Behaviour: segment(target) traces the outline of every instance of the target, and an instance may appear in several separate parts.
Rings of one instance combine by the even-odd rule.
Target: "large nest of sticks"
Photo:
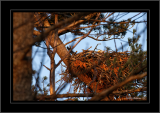
[[[129,55],[128,51],[123,52],[105,51],[97,51],[83,50],[83,52],[75,54],[73,54],[71,58],[67,60],[69,60],[70,64],[69,68],[77,74],[73,80],[74,80],[75,91],[77,91],[78,88],[82,89],[83,88],[88,90],[83,90],[90,93],[94,91],[94,92],[98,93],[105,89],[106,89],[116,84],[121,80],[126,77],[129,71],[130,70],[123,65],[128,61]],[[68,68],[67,68],[63,74],[65,79],[62,80],[68,80],[65,78],[69,75],[72,76]],[[85,86],[88,86],[86,89]]]

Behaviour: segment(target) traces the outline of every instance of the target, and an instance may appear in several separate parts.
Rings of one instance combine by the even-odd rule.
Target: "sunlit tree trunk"
[[[56,42],[57,44],[58,36],[58,29],[56,29],[55,32],[55,37],[52,37],[56,39],[55,41],[57,41],[55,42],[54,43],[54,47],[55,47],[53,51],[53,58],[51,58],[51,66],[50,79],[50,95],[52,95],[55,91],[55,59],[54,61],[55,57],[54,59],[55,55],[55,54],[57,50],[56,46],[57,46]],[[59,23],[58,22],[58,14],[55,14],[55,24]]]
[[[33,100],[33,97],[31,91],[32,70],[32,64],[31,57],[32,47],[28,46],[27,46],[29,42],[32,38],[33,28],[34,22],[34,13],[22,12],[14,12],[13,15],[13,101],[29,101]],[[26,47],[23,49],[17,52],[14,52],[15,50]]]

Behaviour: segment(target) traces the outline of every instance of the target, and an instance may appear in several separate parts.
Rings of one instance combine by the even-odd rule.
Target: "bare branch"
[[[60,94],[56,95],[56,98],[60,98],[69,97],[86,97],[87,94],[89,97],[95,96],[93,95],[96,95],[92,93],[86,94],[71,94],[73,93],[69,94]],[[52,97],[52,95],[48,95],[48,96],[43,97],[46,99],[51,99]],[[40,99],[41,97],[42,96],[37,96],[36,99]]]
[[[148,22],[146,21],[138,21],[136,22],[133,21],[129,22],[111,22],[114,23],[120,24],[131,23],[137,23]],[[105,22],[109,23],[111,21],[101,20],[90,19],[90,20],[87,21],[101,22]],[[108,25],[106,24],[99,24],[102,25]]]

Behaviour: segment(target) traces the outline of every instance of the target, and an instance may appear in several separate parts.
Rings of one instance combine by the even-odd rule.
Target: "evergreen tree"
[[[41,47],[41,40],[46,44],[47,53],[50,59],[54,60],[55,52],[59,55],[61,59],[54,67],[47,68],[50,72],[53,68],[55,69],[63,61],[66,66],[66,70],[62,71],[61,75],[63,75],[61,80],[65,82],[51,95],[47,95],[48,89],[47,91],[47,86],[49,86],[53,83],[49,83],[45,88],[44,81],[48,80],[45,76],[42,81],[43,87],[41,89],[38,78],[37,76],[36,80],[36,84],[32,86],[32,93],[36,99],[44,101],[49,100],[55,101],[59,97],[63,98],[64,96],[71,97],[87,97],[86,93],[90,92],[91,94],[87,94],[94,97],[90,100],[98,100],[111,101],[116,98],[117,100],[124,96],[129,95],[133,98],[134,97],[144,97],[146,89],[145,89],[147,82],[146,78],[145,78],[147,70],[147,52],[141,49],[142,45],[141,45],[136,42],[140,39],[140,35],[135,35],[136,31],[134,28],[133,33],[133,37],[128,39],[128,43],[132,51],[128,54],[121,53],[117,51],[109,52],[109,47],[106,48],[106,51],[99,52],[95,52],[96,48],[95,47],[94,51],[85,50],[81,53],[75,53],[69,54],[78,43],[83,39],[88,36],[88,37],[98,41],[106,41],[114,39],[115,41],[115,37],[119,37],[119,39],[123,39],[127,32],[127,30],[131,28],[135,25],[136,21],[134,20],[131,21],[132,17],[126,20],[121,21],[117,22],[115,18],[110,18],[115,12],[108,13],[107,15],[103,13],[97,12],[87,12],[83,13],[79,12],[35,12],[34,16],[35,20],[34,27],[37,29],[33,31],[34,37],[29,44],[36,45],[37,47]],[[67,50],[64,44],[59,38],[59,36],[69,32],[73,33],[76,36],[81,36],[78,42]],[[74,88],[75,92],[79,91],[83,91],[84,94],[79,95],[77,94],[59,94],[62,90],[68,83],[73,83]],[[105,95],[98,98],[97,93],[101,94],[105,91]],[[97,32],[93,36],[89,35],[92,31]],[[70,43],[77,40],[76,38],[67,43]],[[77,101],[77,98],[67,100]],[[110,89],[111,92],[107,92],[106,89]],[[104,36],[103,38],[99,37],[102,35]],[[102,21],[106,24],[101,24]],[[53,51],[52,50],[48,47],[52,47]],[[40,72],[32,73],[36,74]],[[144,93],[138,93],[142,91]],[[52,79],[51,77],[48,79]],[[105,20],[108,19],[108,21]],[[55,71],[52,72],[55,73]]]

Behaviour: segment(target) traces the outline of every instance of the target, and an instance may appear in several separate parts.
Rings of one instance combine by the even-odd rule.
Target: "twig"
[[[115,39],[115,34],[114,36],[114,41],[116,50],[116,54],[117,52],[116,42]]]
[[[44,65],[43,65],[46,69],[50,71],[52,69],[50,69]]]
[[[121,41],[122,49],[122,53],[123,51],[123,46]]]

